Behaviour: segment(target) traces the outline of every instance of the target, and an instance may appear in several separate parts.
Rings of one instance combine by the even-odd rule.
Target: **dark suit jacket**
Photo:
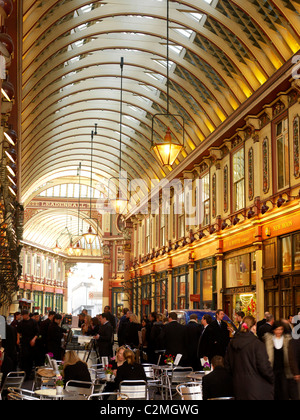
[[[105,324],[100,326],[99,329],[99,336],[100,336],[98,340],[99,352],[100,357],[108,357],[112,356],[112,352],[113,334],[113,329],[110,323],[106,322]]]
[[[198,358],[208,357],[210,362],[213,356],[214,335],[214,333],[213,328],[209,324],[203,331],[200,337],[198,345]]]
[[[272,330],[272,326],[268,323],[266,323],[260,327],[257,332],[257,335],[260,340],[263,341],[263,338],[266,333],[270,333]]]
[[[232,397],[234,396],[233,385],[233,381],[231,376],[225,368],[221,367],[216,367],[213,372],[209,374],[204,376],[202,380],[203,392],[203,400],[211,399],[213,398]]]
[[[62,360],[62,356],[63,352],[61,345],[61,341],[63,337],[64,331],[56,322],[51,322],[48,329],[47,342],[47,351],[48,353],[52,353],[54,355],[54,359],[58,360]]]
[[[227,323],[223,321],[221,323],[221,328],[219,325],[217,321],[217,319],[210,324],[213,330],[214,340],[214,342],[212,348],[212,356],[219,355],[223,357],[225,356],[228,345],[230,341],[230,332],[229,334]]]
[[[178,354],[183,354],[182,361],[186,358],[187,351],[186,353],[187,340],[186,331],[186,326],[181,325],[177,321],[173,321],[163,326],[161,334],[161,338],[164,345],[165,351],[166,349],[166,354],[170,354],[174,356]]]
[[[187,352],[187,356],[191,366],[195,371],[200,370],[200,361],[197,356],[198,345],[200,337],[202,330],[202,325],[196,322],[192,321],[191,321],[187,324],[186,329],[186,333],[187,339],[186,344]]]

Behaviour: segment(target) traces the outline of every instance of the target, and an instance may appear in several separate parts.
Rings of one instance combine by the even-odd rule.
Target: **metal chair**
[[[8,397],[7,395],[8,400],[40,400],[40,398],[38,398],[34,392],[26,389],[9,387],[8,390]]]
[[[147,379],[147,383],[149,391],[149,393],[154,392],[158,390],[160,390],[161,395],[162,397],[162,378],[159,372],[156,368],[157,367],[156,365],[148,364],[144,364],[141,366],[143,366]]]
[[[132,400],[147,400],[148,398],[148,393],[147,382],[142,380],[125,380],[120,383],[120,385],[119,389],[122,394],[124,394],[128,395],[129,399]]]
[[[73,380],[71,380],[67,382],[65,389],[68,392],[76,392],[78,395],[78,399],[81,399],[86,400],[90,395],[94,393],[94,382],[89,382]]]
[[[21,371],[17,372],[9,372],[6,377],[2,386],[1,391],[1,396],[5,390],[6,391],[9,387],[17,388],[21,388],[24,382],[25,378],[26,375],[24,371]]]
[[[188,382],[189,380],[188,375],[193,372],[193,368],[191,367],[181,367],[177,366],[167,371],[166,370],[165,381],[163,387],[167,393],[168,392],[169,392],[170,400],[174,399],[173,398],[173,393],[175,390],[174,397],[177,393],[176,388],[177,385]]]
[[[88,400],[105,400],[103,399],[112,400],[128,400],[129,398],[129,396],[120,392],[105,392],[101,393],[91,394],[88,398]],[[103,397],[107,397],[108,398],[103,398]]]
[[[36,369],[35,367],[35,372],[34,379],[32,385],[32,391],[37,390],[35,389],[40,389],[43,387],[51,388],[55,387],[55,381],[56,377],[55,373],[53,369],[49,367],[37,367]]]
[[[178,385],[177,384],[176,390],[177,392],[180,396],[182,400],[202,400],[203,398],[202,389],[202,385],[201,383],[193,382],[187,382],[189,383],[185,383]]]
[[[227,401],[225,400],[229,401],[232,400],[232,401],[236,399],[233,397],[220,397],[218,398],[212,398],[207,400],[210,401]]]

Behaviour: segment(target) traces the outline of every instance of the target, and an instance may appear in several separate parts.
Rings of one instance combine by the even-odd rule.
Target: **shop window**
[[[277,185],[278,191],[286,188],[289,184],[289,167],[290,169],[289,160],[289,154],[288,131],[288,119],[286,118],[279,122],[276,126],[276,141],[277,163]]]
[[[234,200],[233,211],[235,212],[240,210],[245,207],[245,172],[244,153],[244,149],[241,149],[233,155],[233,184]]]
[[[250,284],[250,275],[251,271],[250,260],[250,254],[245,254],[247,255],[243,255],[227,259],[225,262],[226,272],[226,287],[229,288],[245,286]]]
[[[294,236],[294,256],[294,270],[300,270],[300,235],[299,233],[295,235]]]
[[[159,312],[160,313],[164,313],[165,309],[167,309],[168,305],[168,276],[167,272],[161,272],[163,273],[159,273],[156,275],[155,288],[155,300],[154,298],[155,305],[155,311]]]
[[[289,237],[282,238],[282,253],[281,251],[282,259],[282,272],[288,272],[292,271],[292,239],[289,235]]]
[[[207,259],[195,263],[195,278],[194,293],[200,296],[200,302],[194,302],[194,309],[207,309],[211,310],[216,309],[215,306],[216,273],[216,268],[214,259]]]
[[[172,309],[189,309],[189,274],[188,266],[182,266],[184,267],[177,268],[173,270],[172,289]]]
[[[210,174],[208,173],[207,175],[202,178],[202,192],[203,212],[203,221],[201,225],[206,226],[210,224]]]

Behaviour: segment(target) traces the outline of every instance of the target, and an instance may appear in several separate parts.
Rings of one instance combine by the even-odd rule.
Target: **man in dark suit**
[[[201,323],[203,327],[203,331],[202,331],[199,339],[198,348],[198,359],[200,362],[200,359],[204,359],[208,362],[211,362],[212,358],[212,349],[214,341],[213,328],[212,330],[211,324],[213,320],[211,316],[207,314],[202,317]]]
[[[107,313],[104,313],[100,315],[100,322],[101,324],[99,330],[99,334],[96,335],[95,338],[98,342],[99,352],[100,357],[111,357],[113,353],[112,351],[113,339],[113,328],[109,322]]]
[[[266,323],[258,328],[257,333],[258,338],[262,341],[264,341],[264,336],[266,333],[270,333],[272,330],[273,325],[275,321],[273,315],[269,314],[266,318]]]
[[[161,334],[161,339],[168,356],[170,354],[176,357],[177,354],[182,354],[183,357],[181,358],[180,365],[184,367],[187,362],[186,341],[186,327],[182,325],[177,322],[177,315],[174,311],[169,314],[168,321],[169,321],[163,328]]]
[[[192,314],[188,323],[186,327],[187,343],[187,355],[190,366],[192,367],[194,371],[199,371],[201,367],[200,362],[197,356],[197,349],[202,330],[203,329],[202,325],[198,323],[198,319],[197,314]]]
[[[212,363],[213,372],[203,377],[202,381],[203,395],[203,400],[206,400],[216,398],[233,397],[233,381],[231,376],[224,366],[224,358],[220,356],[216,356],[212,359]]]
[[[226,353],[227,347],[230,341],[230,334],[227,323],[223,319],[225,315],[223,310],[219,309],[216,312],[216,320],[211,323],[211,326],[213,330],[213,340],[214,340],[212,348],[212,356],[218,355],[224,357]]]
[[[257,322],[257,332],[261,326],[262,326],[267,322],[266,319],[270,314],[269,312],[265,312],[264,317],[261,321]]]

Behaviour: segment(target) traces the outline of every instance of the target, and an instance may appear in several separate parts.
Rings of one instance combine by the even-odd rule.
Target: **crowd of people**
[[[192,367],[194,371],[202,371],[205,365],[212,367],[212,372],[203,378],[203,399],[230,396],[244,400],[298,400],[300,380],[300,329],[297,337],[297,325],[293,324],[293,316],[286,320],[276,321],[270,313],[266,313],[264,319],[257,323],[253,316],[247,316],[242,312],[236,313],[236,324],[225,323],[223,310],[216,310],[216,320],[206,313],[200,321],[196,314],[192,314],[187,325],[179,324],[176,312],[170,312],[167,317],[155,312],[139,321],[136,315],[125,307],[121,319],[115,318],[107,305],[103,313],[91,318],[85,310],[79,317],[78,326],[81,330],[82,334],[93,337],[96,344],[99,357],[108,357],[112,366],[116,381],[107,385],[107,391],[116,390],[121,381],[127,379],[146,379],[142,363],[158,364],[164,362],[164,355],[168,355],[175,359],[176,355],[181,355],[179,366]],[[25,310],[14,315],[14,321],[7,326],[6,338],[3,342],[5,357],[1,370],[5,378],[5,372],[14,371],[18,368],[25,370],[27,379],[31,379],[34,366],[43,366],[46,354],[50,352],[55,360],[64,360],[64,376],[68,379],[90,381],[90,376],[87,365],[81,361],[75,351],[66,351],[62,344],[66,330],[60,325],[64,322],[63,315],[50,311],[45,319],[41,320],[39,314],[30,314]],[[114,352],[114,340],[117,336],[118,347]]]

